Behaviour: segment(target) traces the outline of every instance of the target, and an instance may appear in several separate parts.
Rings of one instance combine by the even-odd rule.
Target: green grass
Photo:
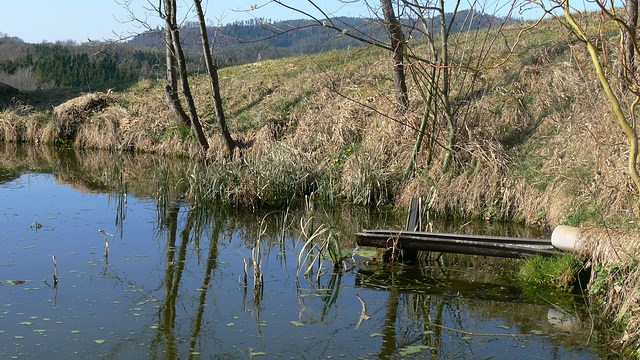
[[[538,256],[528,259],[522,260],[522,265],[518,274],[519,278],[530,284],[541,285],[563,289],[570,289],[576,280],[579,272],[583,266],[583,260],[579,258],[576,254],[570,253],[566,253],[553,257],[542,257]]]

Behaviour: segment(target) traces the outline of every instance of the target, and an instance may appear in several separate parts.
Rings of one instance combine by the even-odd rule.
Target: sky
[[[144,20],[153,27],[163,26],[163,22],[152,9],[160,0],[0,0],[0,36],[5,35],[20,38],[29,43],[54,42],[71,40],[77,42],[117,40],[146,31],[138,22],[130,21],[132,14],[123,4],[127,3],[136,18]],[[209,25],[218,25],[256,18],[276,20],[285,20],[306,18],[301,14],[290,10],[269,0],[203,0],[203,5]],[[329,16],[372,17],[363,1],[352,0],[314,0]],[[195,12],[191,9],[193,0],[177,0],[179,17],[191,21],[196,21]],[[286,4],[299,8],[319,18],[323,15],[309,4],[309,0],[281,0]],[[485,11],[492,13],[491,9],[498,9],[498,16],[506,8],[499,5],[510,0],[484,0]],[[529,19],[539,16],[534,12],[528,11],[522,14],[512,14],[517,17]],[[573,0],[572,4],[579,7],[588,6],[589,0]],[[464,6],[474,0],[462,0],[462,11]],[[449,3],[453,8],[453,0],[445,0],[445,9]],[[379,4],[379,0],[369,0],[369,4]],[[248,12],[253,6],[257,9]],[[618,4],[623,0],[615,0]]]
[[[143,28],[138,23],[129,21],[131,14],[122,3],[128,2],[137,19],[145,19],[154,27],[164,24],[150,9],[160,0],[101,0],[0,0],[0,33],[13,37],[18,37],[29,43],[53,42],[70,40],[80,43],[90,40],[112,40],[142,32]],[[212,26],[242,20],[248,20],[256,17],[275,20],[301,19],[305,17],[267,0],[203,0],[207,20]],[[345,4],[337,0],[319,0],[315,2],[331,15],[344,16],[370,16],[363,4]],[[289,0],[284,2],[304,9],[321,18],[319,11],[309,7],[308,1],[300,0]],[[179,8],[178,13],[183,19],[192,2],[188,0],[177,0]],[[196,21],[194,10],[187,20]],[[258,8],[248,13],[242,10],[248,10],[256,4]]]

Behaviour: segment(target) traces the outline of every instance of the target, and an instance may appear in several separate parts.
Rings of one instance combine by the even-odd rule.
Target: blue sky
[[[114,40],[120,37],[139,33],[144,30],[138,24],[128,21],[131,16],[121,3],[128,2],[136,17],[146,20],[154,27],[164,24],[151,9],[161,0],[0,0],[0,33],[18,37],[29,43],[51,42],[71,40],[80,43],[89,40]],[[268,0],[203,0],[203,4],[209,24],[217,25],[257,17],[275,20],[297,19],[305,17]],[[345,0],[315,0],[317,4],[331,16],[371,16],[363,1]],[[321,17],[320,13],[310,5],[307,0],[282,0],[287,4],[300,8],[316,16]],[[187,12],[192,5],[192,0],[177,0],[180,7],[179,12],[180,16],[190,21],[195,21],[195,14]],[[506,11],[500,4],[510,0],[482,0],[486,11],[491,12],[497,9],[498,13]],[[583,8],[588,5],[589,0],[573,0],[571,5]],[[518,17],[534,18],[540,11],[513,14]],[[463,0],[461,10],[469,7],[464,5],[474,0]],[[374,6],[378,6],[380,0],[367,0]],[[245,12],[256,4],[258,8],[250,13]],[[446,5],[454,0],[445,0]],[[619,3],[623,0],[615,0]]]
[[[125,35],[142,32],[141,28],[134,23],[126,21],[130,18],[129,12],[121,4],[126,0],[0,0],[0,33],[19,37],[29,43],[51,42],[71,40],[81,43],[88,39],[95,40],[115,39],[121,34]],[[237,10],[248,10],[253,5],[259,5],[258,9],[252,12],[253,16],[276,20],[297,19],[304,17],[267,0],[235,0],[231,1],[213,0],[204,0],[202,5],[206,7],[206,17],[211,24],[227,23],[239,20],[251,19],[252,15]],[[316,2],[328,12],[337,11],[335,15],[354,16],[367,16],[369,12],[361,5],[345,5],[336,0],[320,0]],[[151,5],[147,0],[130,0],[130,6],[138,18],[146,18],[154,26],[163,23],[150,11]],[[303,7],[318,16],[317,10],[309,8],[307,0],[288,0],[288,4]],[[178,0],[180,16],[186,14],[191,1],[187,0]],[[150,0],[155,5],[159,0]],[[192,15],[188,20],[196,20]]]

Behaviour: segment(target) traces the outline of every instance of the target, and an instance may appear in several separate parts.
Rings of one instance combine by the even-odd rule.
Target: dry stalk
[[[115,235],[109,233],[102,229],[97,230],[102,233],[104,237],[105,243],[105,256],[108,256],[109,252],[109,245],[107,235],[108,235],[112,237]]]
[[[54,274],[53,278],[54,280],[54,287],[57,287],[58,279],[57,262],[55,256],[56,255],[52,255],[52,259],[54,264]]]
[[[365,301],[357,294],[354,295],[359,299],[360,303],[361,301],[362,309],[361,314],[358,322],[355,328],[356,331],[364,320],[370,319],[370,316],[366,315],[367,305]]]

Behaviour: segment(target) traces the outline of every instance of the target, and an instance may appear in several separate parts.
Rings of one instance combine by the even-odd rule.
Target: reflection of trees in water
[[[166,215],[163,222],[166,229],[167,239],[165,257],[164,299],[158,313],[158,327],[155,341],[152,346],[156,356],[163,352],[166,359],[184,359],[177,346],[183,341],[175,336],[177,318],[176,303],[179,297],[179,290],[185,266],[187,249],[188,244],[192,244],[195,249],[200,249],[200,241],[209,219],[213,219],[212,229],[202,284],[198,291],[200,292],[197,310],[193,316],[189,346],[189,359],[192,358],[199,344],[202,324],[210,282],[217,264],[218,250],[218,240],[221,232],[222,222],[219,217],[209,217],[197,208],[188,207],[185,221],[182,229],[179,233],[179,244],[176,244],[178,237],[178,217],[180,210],[180,204],[174,201],[166,207]]]
[[[566,346],[564,342],[568,336],[590,331],[588,322],[582,322],[575,316],[567,316],[573,327],[565,326],[561,328],[556,324],[551,324],[548,315],[558,310],[550,303],[546,303],[540,297],[536,298],[526,294],[521,287],[497,280],[493,282],[465,281],[466,274],[458,269],[437,268],[421,265],[390,269],[383,269],[372,276],[359,274],[356,278],[356,287],[371,288],[387,292],[382,335],[383,341],[378,353],[379,359],[395,358],[402,349],[411,346],[422,345],[434,356],[454,357],[458,355],[472,356],[482,339],[509,338],[514,334],[525,338],[537,334],[561,334],[557,337],[549,336],[544,339],[558,348]],[[514,330],[489,328],[480,333],[468,332],[477,325],[503,324]],[[458,338],[460,344],[468,344],[459,348],[453,348],[450,338]],[[580,314],[584,309],[574,308],[568,309]],[[573,299],[572,304],[577,304],[572,295],[566,294]]]

